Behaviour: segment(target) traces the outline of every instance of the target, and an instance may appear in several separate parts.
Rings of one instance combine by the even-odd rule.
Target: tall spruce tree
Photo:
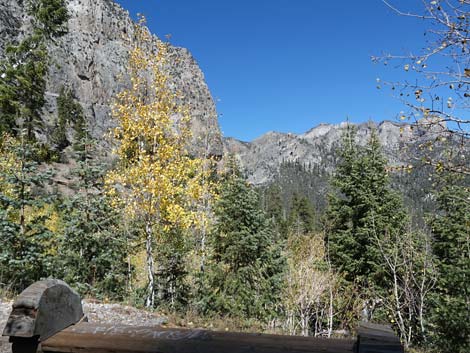
[[[36,142],[36,132],[42,128],[41,112],[45,102],[46,77],[49,61],[47,50],[47,40],[60,35],[58,29],[64,25],[68,17],[64,0],[32,0],[27,3],[31,17],[32,32],[19,40],[8,44],[0,61],[0,131],[1,135],[0,146],[0,241],[2,245],[0,251],[0,262],[2,280],[14,286],[13,290],[19,290],[42,277],[51,275],[56,267],[55,262],[56,241],[52,230],[50,214],[54,208],[53,201],[45,187],[51,176],[46,167],[40,167],[37,161],[49,159],[49,152],[47,147]]]
[[[156,284],[159,307],[168,309],[174,311],[182,311],[186,309],[191,297],[191,292],[188,281],[188,255],[194,243],[189,238],[187,232],[180,229],[172,229],[167,232],[165,241],[160,243],[155,251],[156,255]]]
[[[35,140],[35,134],[42,126],[41,112],[45,102],[46,76],[50,60],[47,50],[47,41],[65,34],[68,17],[67,9],[64,0],[32,0],[28,2],[28,11],[32,18],[33,29],[31,34],[25,37],[21,41],[10,43],[6,48],[3,58],[0,62],[0,132],[7,132],[11,134],[16,134],[18,127],[18,118],[23,121],[22,126],[26,131],[26,139],[31,142]]]
[[[267,216],[275,227],[281,238],[286,239],[287,237],[287,232],[288,224],[286,214],[287,213],[283,206],[282,191],[280,186],[274,183],[259,190],[260,194],[261,205]]]
[[[437,200],[440,213],[431,222],[434,239],[434,251],[438,261],[439,274],[436,291],[433,298],[432,328],[434,343],[441,352],[456,352],[461,353],[470,351],[470,226],[470,188],[457,185],[455,175],[446,177],[446,184],[438,194]]]
[[[53,39],[61,36],[67,32],[67,22],[70,16],[68,12],[65,0],[29,0],[29,7],[28,12],[33,18],[34,29],[36,34],[40,35],[45,39]]]
[[[36,34],[26,38],[19,43],[9,45],[5,51],[5,58],[0,61],[0,117],[0,131],[15,134],[18,130],[18,126],[17,122],[20,117],[23,122],[22,124],[26,131],[26,139],[31,142],[35,140],[35,132],[42,126],[41,111],[45,103],[44,97],[46,84],[45,76],[47,72],[47,63],[48,59],[46,47],[41,36]]]
[[[377,248],[376,238],[382,238],[385,234],[403,230],[407,222],[407,216],[400,197],[390,188],[388,175],[386,169],[386,162],[376,133],[373,129],[367,145],[363,148],[357,145],[355,139],[355,129],[349,125],[343,137],[342,149],[340,153],[341,159],[332,181],[333,190],[329,195],[329,202],[326,214],[328,243],[332,262],[335,267],[342,272],[347,280],[369,286],[378,285],[383,285],[383,269],[381,256]]]
[[[299,235],[302,234],[306,234],[315,231],[315,214],[313,206],[307,197],[294,193],[288,222],[290,231],[295,233]]]
[[[61,238],[60,247],[62,265],[60,275],[83,294],[87,294],[117,298],[123,298],[126,293],[126,285],[129,277],[127,257],[129,250],[128,234],[124,231],[123,222],[118,211],[111,206],[111,201],[104,191],[104,177],[106,173],[106,168],[99,158],[99,152],[96,147],[96,141],[90,139],[86,133],[76,144],[82,147],[77,150],[77,167],[72,171],[75,181],[73,187],[75,194],[63,202],[63,234]]]
[[[50,275],[55,267],[54,249],[56,248],[56,241],[53,233],[48,225],[49,221],[49,211],[53,206],[53,199],[50,193],[46,192],[46,186],[52,175],[50,171],[39,168],[38,163],[31,159],[35,152],[25,140],[26,131],[21,131],[19,140],[4,133],[0,140],[0,244],[0,275],[3,283],[10,285],[12,290],[20,291],[33,282]]]
[[[73,128],[74,132],[73,140],[74,142],[74,150],[79,153],[79,158],[84,155],[83,143],[89,140],[84,113],[81,104],[76,99],[72,91],[63,87],[62,87],[56,101],[57,103],[57,118],[50,139],[53,147],[58,157],[60,157],[60,154],[70,143],[67,136],[67,129],[69,126]]]
[[[261,320],[266,320],[275,314],[275,303],[280,299],[285,264],[281,254],[281,246],[278,235],[274,234],[271,223],[259,206],[258,196],[254,189],[248,185],[246,181],[235,172],[230,172],[222,186],[220,198],[215,208],[216,224],[211,240],[212,252],[207,273],[207,290],[205,294],[203,307],[206,312],[245,318],[253,318]]]

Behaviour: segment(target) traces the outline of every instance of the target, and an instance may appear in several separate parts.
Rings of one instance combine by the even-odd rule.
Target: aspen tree
[[[122,209],[126,216],[144,225],[146,261],[146,270],[148,278],[147,294],[145,303],[148,308],[154,306],[156,291],[154,270],[154,245],[165,241],[165,234],[175,234],[172,229],[187,229],[197,223],[197,214],[192,208],[201,195],[200,173],[202,160],[189,155],[186,148],[191,138],[189,112],[179,104],[181,96],[172,89],[168,72],[169,64],[168,57],[169,45],[159,40],[154,42],[142,19],[135,27],[136,38],[129,56],[128,69],[131,86],[119,93],[113,108],[113,115],[119,125],[114,130],[114,137],[119,143],[116,151],[119,161],[117,168],[108,173],[106,180],[107,187],[114,200],[114,206]],[[155,45],[156,52],[151,48]]]
[[[398,115],[400,119],[411,122],[410,130],[419,131],[416,136],[421,148],[423,162],[433,167],[439,172],[446,171],[470,176],[470,166],[468,158],[470,131],[469,106],[470,90],[470,20],[470,2],[466,0],[427,0],[410,2],[408,8],[416,8],[416,11],[408,11],[403,2],[388,0],[382,0],[385,5],[397,15],[417,22],[424,27],[421,45],[407,53],[389,54],[371,58],[375,62],[380,62],[391,67],[400,67],[405,73],[406,79],[382,83],[390,88],[404,105],[404,109]]]

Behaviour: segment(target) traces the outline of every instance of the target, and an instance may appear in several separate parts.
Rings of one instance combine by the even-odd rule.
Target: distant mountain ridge
[[[331,191],[330,180],[340,159],[338,153],[341,146],[342,137],[348,123],[343,122],[339,124],[321,124],[301,134],[269,132],[250,142],[240,141],[234,138],[224,138],[224,153],[235,155],[249,182],[262,190],[274,185],[280,188],[284,206],[288,208],[294,194],[304,195],[311,201],[321,215],[327,203],[327,193]],[[400,192],[409,208],[420,220],[424,213],[433,210],[432,184],[433,180],[430,176],[433,171],[431,167],[422,165],[423,150],[421,144],[433,137],[423,125],[412,124],[389,121],[375,122],[370,121],[362,124],[354,124],[357,130],[356,140],[361,146],[366,144],[373,129],[377,131],[384,153],[390,167],[391,187]]]
[[[255,185],[262,185],[273,181],[278,174],[282,163],[291,163],[298,162],[309,168],[318,167],[326,173],[332,173],[338,161],[336,150],[340,147],[342,135],[348,123],[344,122],[338,124],[329,124],[323,123],[302,134],[284,133],[271,131],[257,138],[251,142],[244,142],[230,137],[224,138],[224,151],[237,156],[243,169],[246,171],[249,181]],[[385,153],[391,165],[396,166],[408,164],[411,156],[404,154],[403,148],[414,142],[416,134],[410,124],[383,121],[379,123],[371,122],[354,124],[357,128],[357,140],[359,144],[365,145],[371,133],[372,129],[376,129]]]

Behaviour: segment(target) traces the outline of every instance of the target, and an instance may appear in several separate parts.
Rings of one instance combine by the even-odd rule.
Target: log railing
[[[403,348],[393,331],[386,326],[365,323],[359,327],[357,339],[336,339],[248,333],[218,332],[194,329],[182,329],[155,327],[112,325],[89,323],[83,313],[79,296],[64,282],[57,280],[47,280],[37,282],[26,289],[14,302],[12,311],[2,335],[10,337],[13,353],[51,352],[84,353],[135,353],[246,353],[315,353],[319,352],[332,353],[388,353],[403,352]]]

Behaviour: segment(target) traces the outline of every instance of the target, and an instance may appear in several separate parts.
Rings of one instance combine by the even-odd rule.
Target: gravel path
[[[0,297],[0,353],[11,353],[11,348],[7,337],[1,337],[1,335],[7,319],[10,313],[11,309],[12,302],[10,301],[6,301]]]
[[[144,310],[140,310],[135,308],[118,304],[108,304],[83,301],[83,309],[90,322],[111,324],[132,325],[157,326],[164,324],[168,321],[166,318]],[[12,305],[12,301],[7,300],[0,298],[0,336],[3,331],[3,329],[10,314]],[[0,337],[0,353],[11,353],[11,348],[7,337]]]

